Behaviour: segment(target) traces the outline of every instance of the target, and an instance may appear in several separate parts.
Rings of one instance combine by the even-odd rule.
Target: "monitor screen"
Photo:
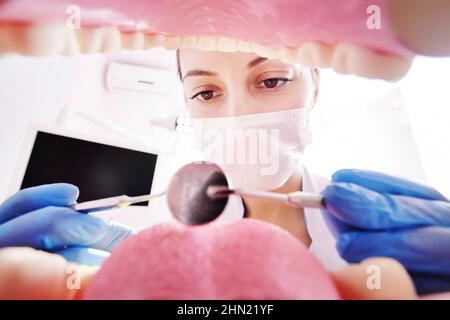
[[[99,143],[38,131],[21,186],[21,189],[44,184],[64,182],[76,185],[80,191],[78,203],[93,200],[121,195],[136,196],[150,193],[158,155]],[[139,205],[146,205],[145,202]]]

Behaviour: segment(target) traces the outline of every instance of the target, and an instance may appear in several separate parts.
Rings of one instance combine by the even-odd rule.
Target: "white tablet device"
[[[64,182],[76,185],[80,190],[79,203],[92,200],[121,195],[137,196],[151,193],[158,155],[141,149],[100,140],[94,140],[76,133],[33,125],[30,129],[23,147],[15,178],[12,185],[11,194],[21,189],[44,184]]]

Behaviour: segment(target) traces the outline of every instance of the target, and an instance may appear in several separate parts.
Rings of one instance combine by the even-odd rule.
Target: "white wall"
[[[420,58],[415,63],[409,75],[401,83],[411,124],[418,149],[426,174],[429,183],[450,198],[450,79],[450,58],[442,59]]]
[[[103,56],[99,54],[72,57],[26,58],[18,56],[11,56],[0,58],[0,200],[11,192],[10,187],[27,129],[30,122],[53,127],[59,127],[82,134],[122,144],[136,144],[137,142],[114,131],[100,126],[77,115],[79,112],[116,124],[132,136],[136,136],[150,145],[142,147],[159,153],[161,147],[167,147],[168,142],[172,141],[172,136],[167,132],[150,127],[151,117],[157,117],[166,112],[179,113],[185,111],[181,88],[175,76],[175,60],[174,53],[159,48],[144,52],[128,52]],[[116,61],[142,65],[170,71],[174,74],[174,82],[169,94],[165,95],[136,92],[109,92],[105,86],[105,75],[106,67],[110,61]],[[138,208],[129,208],[113,215],[113,219],[125,221],[135,225],[141,225],[166,220],[169,216],[164,199],[160,199],[144,212]],[[178,164],[171,154],[161,154],[159,161],[160,165],[156,174],[153,191],[162,190]]]
[[[408,75],[398,83],[391,83],[375,80],[368,80],[352,76],[342,76],[328,70],[321,71],[321,90],[318,103],[312,115],[313,131],[313,143],[307,151],[306,158],[309,167],[316,172],[329,177],[335,171],[341,168],[362,168],[382,171],[430,184],[448,196],[450,196],[450,160],[450,59],[434,59],[421,57],[416,59]]]

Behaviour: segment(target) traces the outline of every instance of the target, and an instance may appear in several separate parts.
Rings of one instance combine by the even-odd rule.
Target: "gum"
[[[40,0],[11,0],[0,2],[0,53],[15,52],[30,55],[42,55],[110,52],[124,48],[136,50],[162,46],[172,50],[184,45],[204,50],[234,51],[238,50],[254,52],[258,55],[284,59],[290,62],[298,62],[315,67],[331,67],[341,73],[388,80],[399,80],[408,70],[414,53],[404,47],[393,34],[389,23],[386,0],[364,0],[340,2],[331,0],[315,1],[304,0],[290,1],[269,0],[263,2],[250,0],[232,1],[215,1],[197,0],[188,2],[179,0],[166,1],[112,0],[107,3],[97,0]],[[370,17],[366,9],[374,5],[381,9],[381,29],[369,29],[366,23]],[[66,28],[66,21],[79,21],[81,30]],[[41,28],[43,24],[55,25],[56,30]],[[190,36],[190,40],[184,42],[180,36]],[[77,10],[73,11],[74,6],[79,9],[80,17],[76,16]],[[336,58],[334,52],[340,53]]]

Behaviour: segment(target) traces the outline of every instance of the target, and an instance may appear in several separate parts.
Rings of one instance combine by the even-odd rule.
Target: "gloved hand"
[[[132,230],[119,224],[87,214],[77,212],[67,207],[75,203],[79,193],[78,188],[70,184],[58,183],[29,188],[20,191],[3,202],[0,206],[0,247],[25,246],[60,254],[70,261],[91,265],[99,265],[119,243],[134,233]]]
[[[332,178],[332,183],[322,192],[327,209],[322,210],[325,220],[337,239],[337,249],[342,258],[351,263],[356,263],[373,256],[384,256],[394,258],[403,264],[409,272],[419,294],[450,291],[450,202],[439,192],[429,187],[399,178],[375,172],[358,170],[342,170],[335,173]]]

